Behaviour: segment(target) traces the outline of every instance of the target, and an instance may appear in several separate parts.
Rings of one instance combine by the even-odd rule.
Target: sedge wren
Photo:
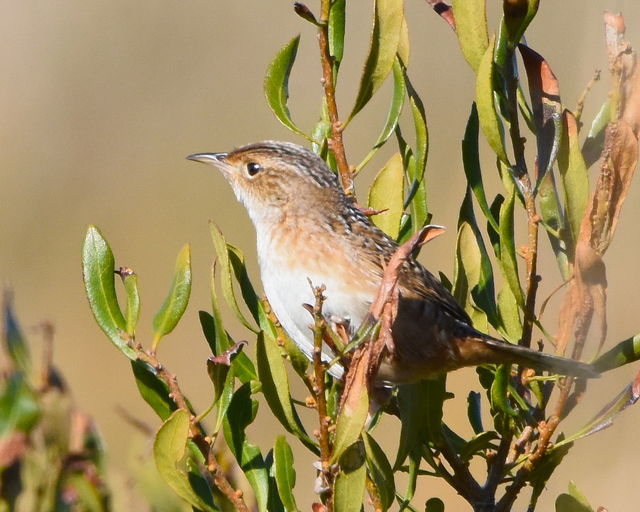
[[[383,268],[397,249],[397,243],[375,226],[343,191],[335,175],[321,158],[306,148],[287,142],[265,141],[244,146],[227,153],[202,153],[191,155],[188,159],[213,165],[223,174],[240,202],[246,207],[257,233],[257,252],[264,291],[273,311],[284,329],[306,355],[312,359],[313,341],[309,313],[302,305],[315,302],[310,284],[326,286],[323,313],[329,322],[345,324],[353,333],[365,318],[381,284]],[[494,338],[473,328],[470,318],[439,280],[415,259],[409,258],[400,270],[398,283],[400,294],[397,314],[391,329],[395,354],[382,358],[375,382],[393,384],[418,380],[462,367],[491,363],[514,363],[559,374],[589,377],[598,375],[591,366],[581,362],[539,352]],[[341,378],[344,370],[337,363],[328,369],[333,376]],[[323,358],[327,361],[334,359],[327,346]]]

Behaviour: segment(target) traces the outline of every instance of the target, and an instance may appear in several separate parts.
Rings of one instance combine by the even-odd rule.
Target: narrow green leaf
[[[499,332],[506,340],[512,343],[517,343],[522,337],[522,323],[520,317],[520,310],[511,288],[507,282],[498,294],[498,311],[500,322]]]
[[[329,13],[328,26],[328,34],[329,50],[330,54],[338,65],[342,61],[344,49],[345,21],[345,12],[346,0],[335,0],[331,5]]]
[[[568,452],[572,445],[568,444],[558,449],[555,445],[553,450],[547,452],[534,468],[531,473],[530,480],[532,488],[532,496],[529,504],[534,508],[538,498],[545,488],[547,482]],[[561,440],[562,435],[558,436]]]
[[[573,254],[573,250],[569,249],[572,245],[572,241],[570,232],[568,232],[558,194],[555,177],[552,172],[548,172],[539,183],[538,194],[540,206],[539,211],[542,223],[546,231],[560,271],[564,281],[570,277],[569,262],[569,254]]]
[[[259,447],[249,442],[246,435],[246,429],[255,419],[258,403],[252,396],[251,383],[242,385],[234,394],[223,420],[223,429],[226,442],[254,491],[259,511],[263,512],[267,511],[269,487],[269,478],[265,463],[261,453]]]
[[[161,307],[153,320],[154,338],[154,348],[162,337],[170,333],[176,326],[186,309],[189,300],[191,289],[191,249],[188,243],[181,250],[177,257],[176,262],[173,281],[169,293]]]
[[[295,37],[279,51],[268,67],[264,82],[264,90],[268,105],[277,118],[282,124],[293,132],[302,136],[308,139],[309,137],[295,125],[291,118],[287,103],[289,95],[288,86],[290,73],[295,60],[300,39],[299,35]]]
[[[258,335],[256,352],[258,375],[259,379],[262,384],[262,391],[271,410],[287,431],[295,435],[312,451],[317,452],[317,447],[306,433],[295,410],[291,399],[288,376],[285,368],[283,354],[275,339],[267,332],[262,332]]]
[[[612,111],[611,98],[607,98],[596,115],[591,124],[590,129],[582,147],[582,153],[584,157],[586,168],[591,167],[600,157],[604,148],[605,129],[612,120]]]
[[[573,496],[569,494],[562,493],[556,498],[555,505],[555,512],[593,512],[593,510],[587,503],[586,505],[582,503],[577,499]]]
[[[498,117],[494,101],[494,64],[493,60],[495,47],[495,37],[492,37],[486,50],[480,62],[478,69],[476,83],[476,100],[480,127],[490,146],[501,161],[508,165],[509,164],[505,149],[503,129],[501,122]]]
[[[374,20],[369,50],[361,78],[359,88],[353,109],[347,122],[351,120],[368,102],[377,91],[391,71],[400,40],[403,18],[403,0],[376,0],[374,8]]]
[[[472,109],[466,126],[464,138],[462,144],[462,152],[464,169],[468,184],[474,194],[479,206],[485,217],[495,231],[498,231],[498,224],[491,211],[487,201],[483,185],[478,143],[479,125],[477,108],[475,102],[472,105]]]
[[[403,158],[409,185],[409,192],[405,201],[405,205],[410,207],[412,233],[417,232],[428,223],[431,217],[428,211],[426,186],[424,178],[429,146],[429,141],[425,110],[422,102],[417,92],[413,87],[405,70],[404,76],[411,110],[415,134],[415,148],[408,156],[403,153]],[[401,153],[405,152],[401,144]],[[399,135],[399,126],[397,130]]]
[[[3,325],[4,329],[3,338],[5,342],[7,352],[14,364],[16,369],[27,372],[31,369],[31,358],[29,348],[26,340],[20,328],[13,309],[12,298],[11,292],[7,290],[4,294],[4,320]]]
[[[568,486],[569,494],[585,507],[589,512],[594,512],[590,505],[586,497],[577,487],[574,481],[570,481]]]
[[[298,509],[293,492],[296,481],[296,473],[294,464],[293,453],[284,436],[280,435],[276,439],[273,453],[275,466],[275,478],[279,495],[287,511],[288,512],[296,512]]]
[[[500,261],[504,276],[511,289],[517,304],[524,310],[524,294],[519,281],[514,235],[514,212],[515,190],[513,190],[503,203],[500,210],[499,230],[500,246]]]
[[[482,422],[481,405],[481,397],[480,393],[474,391],[470,391],[467,398],[467,415],[471,426],[475,434],[479,434],[485,431]]]
[[[392,238],[396,239],[399,233],[401,220],[404,208],[404,170],[400,153],[395,153],[377,174],[369,190],[368,203],[369,208],[376,210],[382,210],[382,213],[371,216],[373,223]]]
[[[341,512],[360,512],[362,508],[363,499],[366,483],[367,467],[365,463],[364,451],[362,447],[362,443],[359,442],[351,446],[344,455],[341,461],[341,469],[336,478],[334,500],[334,510]]]
[[[599,356],[592,364],[597,371],[602,373],[636,361],[640,358],[640,333],[617,344],[605,353]]]
[[[539,4],[539,0],[528,0],[525,2],[522,1],[514,2],[503,1],[504,15],[504,24],[506,28],[508,41],[511,48],[518,44],[527,28],[535,16],[537,12]]]
[[[166,420],[177,407],[169,395],[170,391],[166,383],[158,377],[154,370],[147,364],[141,361],[130,361],[139,392],[142,397],[162,420]]]
[[[470,461],[477,453],[484,452],[489,449],[498,449],[492,442],[500,438],[497,433],[493,431],[486,431],[475,435],[461,447],[459,454],[463,462]]]
[[[96,321],[101,329],[118,349],[130,359],[135,360],[136,352],[128,343],[129,339],[126,333],[126,323],[118,304],[115,289],[114,258],[110,247],[96,226],[90,226],[86,235],[83,248],[83,278],[88,299]]]
[[[136,327],[138,323],[140,311],[140,299],[138,289],[138,277],[134,272],[129,272],[122,275],[123,282],[127,296],[126,323],[126,331],[131,337],[135,336]]]
[[[13,430],[18,430],[28,434],[36,424],[41,414],[35,391],[29,385],[23,372],[19,372],[12,373],[6,381],[6,386],[0,396],[0,437]]]
[[[390,107],[385,124],[377,140],[372,149],[357,167],[357,171],[361,170],[384,144],[393,133],[398,124],[406,93],[406,88],[403,68],[398,58],[394,61],[393,70],[394,89]]]
[[[384,451],[369,433],[364,432],[362,436],[366,455],[367,468],[370,476],[378,492],[383,511],[388,510],[394,502],[395,494],[395,484],[393,471]]]
[[[397,51],[397,55],[405,67],[409,64],[410,49],[410,42],[409,37],[408,26],[406,22],[406,18],[403,16],[402,24],[400,31],[400,38]]]
[[[232,277],[234,270],[230,257],[231,247],[226,241],[220,229],[211,221],[209,225],[215,250],[221,269],[221,279],[222,293],[227,303],[235,314],[238,320],[248,329],[257,334],[258,331],[255,326],[250,323],[242,312],[235,294]],[[242,278],[241,287],[245,301],[253,311],[257,310],[257,306],[258,299],[248,279],[242,258],[242,253],[235,249],[236,265]]]
[[[155,462],[161,476],[176,494],[193,506],[207,512],[211,512],[217,510],[212,502],[208,502],[195,492],[189,481],[188,475],[183,466],[182,462],[185,456],[186,447],[190,426],[189,413],[179,408],[166,420],[156,435],[153,448]]]
[[[331,462],[337,462],[345,452],[357,442],[363,430],[368,415],[369,407],[369,396],[365,380],[366,376],[363,373],[362,380],[354,381],[351,391],[342,405],[336,420],[335,440],[331,457]]]
[[[452,3],[453,11],[456,23],[456,33],[464,58],[471,67],[473,71],[477,73],[482,59],[489,45],[486,10],[486,0],[454,0]]]
[[[508,392],[511,375],[511,364],[500,364],[496,371],[494,380],[491,386],[490,393],[492,410],[494,413],[498,412],[509,416],[516,417],[518,416],[518,412],[512,408],[509,399]]]
[[[563,111],[564,129],[563,139],[558,157],[558,163],[564,196],[565,207],[572,241],[577,241],[583,216],[589,199],[589,181],[587,169],[579,144],[578,127],[575,117],[569,110]]]

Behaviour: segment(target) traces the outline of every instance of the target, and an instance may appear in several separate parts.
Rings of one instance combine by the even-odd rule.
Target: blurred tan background
[[[118,405],[157,428],[158,423],[138,395],[127,363],[96,327],[83,294],[79,252],[87,224],[98,224],[113,247],[118,265],[128,265],[139,273],[143,307],[139,340],[148,342],[148,327],[169,286],[175,257],[183,242],[193,244],[194,288],[190,306],[179,328],[161,343],[160,356],[175,373],[200,410],[208,403],[212,389],[203,365],[209,353],[198,328],[197,310],[209,310],[208,269],[214,255],[206,221],[215,219],[231,241],[245,250],[252,274],[257,277],[252,226],[223,180],[209,168],[185,161],[185,155],[203,151],[223,151],[244,143],[269,138],[303,142],[281,127],[266,107],[262,91],[262,76],[269,60],[294,34],[302,33],[301,47],[291,81],[291,110],[298,124],[308,130],[317,118],[321,91],[316,39],[312,26],[295,16],[289,0],[198,0],[133,2],[121,0],[60,0],[3,2],[0,29],[0,281],[14,288],[17,313],[37,352],[40,339],[31,328],[44,319],[56,324],[55,359],[75,394],[78,404],[96,418],[108,445],[112,474],[124,471],[133,429],[115,412]],[[451,30],[422,0],[407,0],[406,10],[412,45],[409,73],[424,102],[428,116],[431,146],[427,172],[434,221],[451,229],[422,253],[429,267],[451,275],[458,201],[464,188],[459,147],[473,95],[472,73],[464,61]],[[606,70],[602,10],[622,11],[627,19],[628,39],[640,50],[640,6],[635,0],[545,1],[527,36],[529,44],[547,58],[559,79],[564,103],[571,109],[596,68]],[[578,443],[553,479],[539,509],[549,511],[555,498],[572,478],[593,503],[614,510],[632,510],[640,499],[637,431],[640,407],[620,415],[613,428]],[[608,255],[610,341],[614,342],[640,331],[637,252],[640,247],[640,186],[633,184],[616,237]],[[371,3],[362,1],[349,3],[347,46],[338,98],[344,114],[350,109],[368,42]],[[387,113],[388,84],[345,133],[348,156],[353,164],[365,155]],[[567,432],[580,425],[626,384],[638,369],[637,364],[594,382],[586,399],[566,425]],[[448,404],[446,419],[453,423],[464,414],[466,394],[475,383],[472,372],[459,372],[450,378],[457,397]],[[423,478],[419,495],[444,497],[449,510],[468,510],[461,500],[435,482]],[[257,441],[266,451],[278,429],[263,408],[258,417]],[[298,469],[298,493],[303,505],[312,495],[314,472],[305,459]],[[589,121],[607,93],[606,77],[589,97],[584,119]],[[559,278],[549,257],[544,262],[545,290],[553,289]],[[500,1],[491,1],[490,25],[497,26]],[[388,150],[373,161],[369,173],[374,172],[390,154]],[[249,335],[230,321],[228,326],[239,340]],[[492,159],[486,158],[486,170],[491,173]]]

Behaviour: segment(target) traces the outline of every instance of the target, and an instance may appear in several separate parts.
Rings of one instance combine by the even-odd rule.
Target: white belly
[[[354,294],[353,287],[349,289],[342,280],[338,280],[333,275],[325,273],[321,274],[310,268],[302,270],[299,266],[293,267],[286,262],[269,258],[267,262],[262,257],[260,262],[261,276],[265,293],[276,316],[284,329],[309,359],[312,359],[313,349],[312,316],[302,304],[314,304],[315,299],[311,284],[316,287],[324,284],[326,300],[323,306],[323,314],[329,322],[336,319],[348,322],[352,330],[357,329],[366,315],[373,298],[371,293]],[[336,378],[342,378],[343,368],[335,363],[328,371]],[[325,345],[323,349],[323,361],[331,361],[334,357]]]

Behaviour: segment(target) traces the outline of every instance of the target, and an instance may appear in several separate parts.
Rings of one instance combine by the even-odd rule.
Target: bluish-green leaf
[[[480,62],[478,69],[476,83],[476,101],[480,126],[482,131],[491,147],[501,161],[508,165],[508,160],[505,149],[503,128],[495,107],[494,96],[494,63],[495,37],[492,37],[488,46]]]
[[[176,260],[174,275],[173,281],[168,295],[158,312],[153,319],[154,339],[153,345],[155,347],[160,339],[171,332],[176,326],[186,309],[189,300],[191,289],[191,249],[188,243],[181,250]]]
[[[293,453],[284,436],[280,435],[276,439],[273,453],[275,466],[275,478],[279,495],[283,504],[288,512],[296,512],[298,509],[293,491],[296,481],[296,473],[294,464]]]
[[[403,17],[403,0],[376,0],[374,8],[374,20],[369,51],[361,78],[359,88],[353,109],[349,117],[349,121],[364,107],[379,88],[391,71],[396,55],[400,40]]]
[[[369,475],[376,487],[383,511],[388,510],[394,502],[395,494],[395,486],[393,470],[389,461],[384,451],[369,433],[364,432],[362,436],[366,455],[366,459]]]
[[[136,358],[135,350],[128,343],[128,337],[126,333],[126,323],[118,304],[115,289],[114,258],[110,247],[96,226],[90,226],[86,235],[83,248],[83,278],[88,299],[96,321],[105,334],[120,351],[132,360]]]
[[[476,74],[483,56],[488,48],[489,42],[486,11],[486,0],[454,0],[452,3],[453,11],[456,23],[456,33],[464,58],[471,67]]]
[[[267,102],[269,106],[279,121],[293,132],[307,138],[309,137],[302,131],[298,128],[292,120],[287,104],[289,93],[288,88],[289,76],[295,60],[300,39],[299,34],[280,50],[270,64],[266,72],[264,83],[264,89]]]
[[[481,406],[481,397],[480,393],[474,391],[470,391],[467,398],[467,414],[470,426],[471,426],[475,434],[484,433],[484,429],[482,421]]]
[[[404,172],[402,160],[400,153],[395,153],[377,174],[369,190],[368,207],[374,210],[381,210],[382,213],[372,216],[371,219],[377,227],[378,227],[392,238],[397,239],[400,229],[400,223],[404,209]]]
[[[178,409],[166,420],[156,435],[153,448],[154,457],[159,473],[165,481],[174,491],[179,496],[193,506],[205,512],[212,512],[217,510],[210,500],[197,494],[190,483],[188,475],[182,464],[185,454],[190,425],[189,413],[182,409]]]
[[[255,495],[259,510],[263,512],[267,511],[269,487],[269,477],[263,457],[258,446],[249,442],[246,435],[246,429],[255,420],[258,404],[257,400],[252,398],[252,392],[250,383],[242,385],[234,394],[223,421],[223,429],[226,442],[251,486]]]

